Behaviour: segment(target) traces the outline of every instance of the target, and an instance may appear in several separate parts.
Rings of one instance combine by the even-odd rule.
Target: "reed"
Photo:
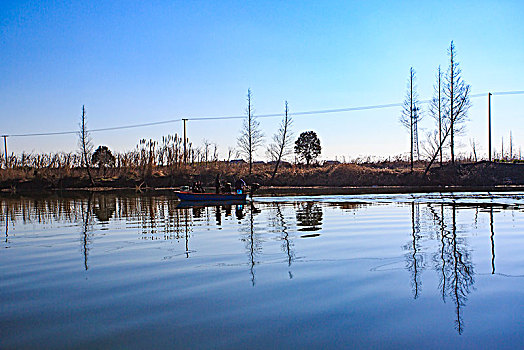
[[[111,187],[122,188],[173,187],[187,184],[193,181],[201,181],[206,186],[214,186],[215,175],[220,174],[222,181],[232,183],[238,178],[243,178],[249,182],[257,182],[263,185],[287,186],[390,186],[440,184],[460,184],[470,180],[472,184],[523,183],[522,176],[513,174],[511,170],[501,168],[502,163],[493,164],[472,163],[470,155],[462,155],[456,167],[450,168],[445,161],[444,166],[435,168],[426,176],[422,175],[427,162],[420,161],[414,162],[414,172],[410,173],[411,162],[406,155],[385,158],[375,157],[359,157],[347,160],[343,157],[341,162],[329,162],[308,166],[300,164],[284,162],[271,183],[274,163],[254,162],[251,176],[247,163],[220,160],[217,145],[205,140],[200,147],[188,142],[187,151],[187,163],[184,163],[183,138],[176,134],[163,136],[160,141],[141,139],[133,150],[114,153],[115,163],[101,168],[93,168],[92,173],[96,187]],[[37,153],[22,152],[21,154],[10,153],[7,158],[0,154],[0,188],[12,190],[25,189],[76,188],[90,186],[82,161],[81,155],[75,152]],[[518,166],[523,164],[512,164]]]

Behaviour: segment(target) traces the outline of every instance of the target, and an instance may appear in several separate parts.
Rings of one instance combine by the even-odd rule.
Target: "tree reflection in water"
[[[287,223],[284,215],[282,211],[282,205],[279,203],[273,203],[271,207],[272,214],[270,217],[270,225],[274,228],[274,232],[280,235],[280,239],[282,240],[282,244],[281,248],[283,252],[287,254],[288,274],[290,279],[292,279],[293,275],[290,268],[295,257],[294,249],[294,245],[290,238],[289,232],[291,228],[289,223]]]
[[[93,197],[93,212],[99,222],[103,222],[107,223],[113,216],[116,210],[116,196],[98,195]]]
[[[92,217],[91,212],[92,210],[91,203],[93,195],[89,195],[87,202],[81,202],[82,214],[82,251],[84,259],[84,268],[87,272],[88,268],[88,256],[90,248],[89,247],[91,240],[91,236],[90,231],[92,231]],[[85,208],[83,207],[85,203]]]
[[[440,214],[430,205],[430,210],[433,215],[435,226],[440,242],[440,251],[434,254],[435,268],[439,275],[439,287],[443,301],[446,302],[446,298],[449,297],[455,305],[456,314],[455,323],[455,327],[460,335],[464,329],[464,324],[462,314],[462,308],[466,305],[467,297],[474,288],[474,267],[469,249],[465,239],[457,235],[457,226],[456,222],[457,210],[456,204],[451,203],[451,223],[446,224],[444,205],[440,204]]]
[[[297,230],[299,231],[316,231],[321,229],[322,222],[323,216],[322,207],[318,203],[312,202],[307,202],[303,203],[299,203],[296,210],[296,214],[297,226],[302,227]]]
[[[252,286],[255,286],[255,266],[257,262],[256,259],[257,255],[261,253],[262,249],[262,243],[257,231],[258,231],[255,227],[255,216],[261,212],[252,202],[247,205],[248,209],[248,213],[246,222],[246,226],[242,226],[241,231],[244,233],[241,239],[245,244],[245,247],[248,255]],[[239,221],[244,218],[243,211],[243,205],[237,205],[236,208],[237,218]]]
[[[424,268],[424,257],[421,251],[421,246],[420,241],[421,237],[420,230],[420,212],[419,203],[411,202],[411,242],[405,245],[404,249],[410,251],[406,256],[406,269],[412,273],[412,280],[411,282],[414,299],[417,299],[421,290],[422,283],[421,280],[421,274]]]

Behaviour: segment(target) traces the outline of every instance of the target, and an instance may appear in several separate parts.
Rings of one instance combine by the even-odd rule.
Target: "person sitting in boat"
[[[246,185],[246,184],[243,179],[238,179],[235,183],[235,189],[237,194],[242,194],[243,192],[243,190]]]
[[[223,189],[222,188],[223,193],[225,193],[230,194],[232,189],[231,183],[227,182],[226,184],[225,182]]]
[[[203,193],[205,192],[203,188],[201,183],[199,182],[193,182],[193,184],[191,190],[194,193]]]
[[[198,181],[200,182],[197,182],[197,188],[199,193],[205,193],[205,191],[202,185],[202,182]]]

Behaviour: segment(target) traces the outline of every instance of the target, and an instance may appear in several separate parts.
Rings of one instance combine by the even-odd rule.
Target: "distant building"
[[[232,164],[244,164],[247,162],[242,159],[236,159],[234,160],[230,160],[229,163]]]
[[[279,166],[281,167],[288,168],[292,167],[292,164],[290,162],[284,161],[280,161],[280,162]],[[276,165],[276,161],[271,161],[266,164],[271,165],[273,166]]]
[[[324,167],[325,166],[334,165],[342,164],[339,161],[335,160],[327,160],[323,162]]]

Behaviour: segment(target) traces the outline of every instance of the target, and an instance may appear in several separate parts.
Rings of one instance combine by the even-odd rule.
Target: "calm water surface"
[[[128,196],[101,194],[82,197],[0,197],[1,248],[0,253],[0,348],[292,348],[443,348],[524,348],[524,193],[479,194],[446,194],[257,198],[252,205],[180,208],[174,196]]]

